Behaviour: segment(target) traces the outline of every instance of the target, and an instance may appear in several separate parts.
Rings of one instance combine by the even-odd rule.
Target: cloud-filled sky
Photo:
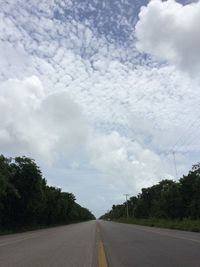
[[[60,187],[65,191],[74,192],[79,203],[87,207],[98,216],[102,214],[115,203],[124,202],[124,192],[135,196],[144,186],[149,186],[164,178],[176,179],[173,158],[171,150],[175,151],[178,174],[180,176],[187,172],[193,164],[199,161],[200,107],[200,83],[198,74],[200,67],[200,2],[182,1],[176,2],[172,0],[165,1],[155,0],[150,1],[126,0],[109,1],[89,0],[33,0],[25,1],[21,0],[7,1],[0,0],[1,7],[0,14],[0,152],[8,156],[24,155],[35,158],[49,184]]]

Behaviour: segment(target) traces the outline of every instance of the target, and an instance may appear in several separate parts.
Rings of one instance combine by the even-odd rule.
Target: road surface
[[[96,247],[95,248],[96,224],[95,220],[90,222],[74,224],[66,226],[62,226],[53,228],[39,230],[25,233],[4,236],[0,236],[0,267],[72,267],[83,267],[98,266],[95,261]]]
[[[83,267],[176,267],[200,267],[200,234],[196,233],[139,226],[100,221],[91,221],[89,222],[81,223],[18,234],[0,236],[0,267]]]
[[[109,267],[200,267],[200,234],[196,233],[181,231],[156,228],[109,222],[100,222],[100,227],[108,260],[110,264]]]

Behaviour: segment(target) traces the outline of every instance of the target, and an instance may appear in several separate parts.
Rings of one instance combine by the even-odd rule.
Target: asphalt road
[[[100,229],[110,267],[200,267],[200,234],[196,233],[181,231],[156,228],[108,222],[100,222]]]
[[[70,225],[40,230],[19,234],[0,236],[0,267],[71,267],[84,267],[97,266],[96,255],[96,246],[95,242],[96,234],[96,221],[90,221],[90,222],[74,224]]]
[[[163,229],[140,226],[122,224],[110,222],[98,221],[93,221],[82,223],[35,231],[19,234],[0,236],[0,267],[57,267],[61,266],[70,267],[151,267],[200,267],[200,234],[181,231]]]

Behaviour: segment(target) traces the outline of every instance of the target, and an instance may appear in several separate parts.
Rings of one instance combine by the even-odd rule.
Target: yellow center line
[[[99,223],[97,223],[97,241],[98,263],[98,267],[108,267],[108,263],[105,251],[105,248],[103,242],[101,238],[101,232]]]
[[[98,241],[98,259],[99,267],[108,267],[108,265],[105,252],[104,246],[102,241]]]

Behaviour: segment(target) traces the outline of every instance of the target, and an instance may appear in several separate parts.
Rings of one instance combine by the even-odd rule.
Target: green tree
[[[184,215],[185,217],[189,217],[193,219],[200,218],[200,163],[199,163],[195,165],[194,165],[192,169],[187,176],[182,176],[184,177],[180,179],[181,188],[181,192],[183,200],[184,210]]]

